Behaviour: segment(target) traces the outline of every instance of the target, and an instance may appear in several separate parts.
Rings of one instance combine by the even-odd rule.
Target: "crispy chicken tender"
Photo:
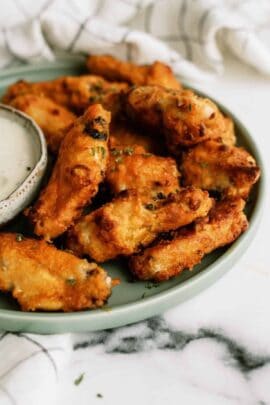
[[[239,196],[246,199],[248,196],[252,186],[258,179],[260,175],[260,169],[256,164],[255,160],[244,148],[224,145],[214,141],[207,141],[189,150],[183,154],[181,169],[183,176],[183,181],[185,185],[193,185],[200,188],[208,190],[213,190],[221,192],[226,196]]]
[[[162,240],[131,258],[129,263],[131,271],[138,279],[145,280],[163,281],[179,274],[185,269],[192,269],[196,264],[200,263],[203,257],[207,254],[218,248],[233,242],[240,234],[246,230],[248,226],[248,222],[243,210],[245,203],[243,200],[237,197],[219,202],[211,211],[209,217],[199,220],[190,228],[183,228],[175,232],[171,240]]]
[[[145,192],[145,190],[155,198],[158,199],[165,199],[168,194],[176,192],[180,187],[179,182],[180,174],[177,168],[176,161],[172,158],[161,157],[147,153],[143,153],[136,151],[136,149],[132,147],[127,147],[123,149],[114,149],[110,151],[110,156],[108,168],[106,174],[106,180],[110,187],[111,190],[115,195],[122,191],[134,188],[139,192]]]
[[[141,147],[141,153],[151,153],[160,154],[164,153],[164,143],[162,137],[158,136],[154,137],[150,134],[146,133],[131,126],[129,122],[121,120],[112,122],[110,128],[110,134],[109,145],[110,149],[118,148],[123,149],[126,147]]]
[[[214,103],[208,99],[200,97],[189,90],[180,91],[167,89],[156,86],[145,86],[132,89],[126,94],[126,112],[131,119],[150,129],[164,133],[168,149],[171,153],[178,154],[182,147],[193,146],[206,140],[215,138],[222,139],[224,143],[228,138],[228,123],[222,114]],[[226,135],[223,140],[224,133]]]
[[[75,77],[71,76],[66,76],[55,79],[51,81],[32,83],[22,80],[10,86],[3,98],[3,103],[10,104],[11,100],[20,95],[29,93],[47,97],[59,104],[70,109],[78,114],[82,114],[86,108],[90,105],[98,103],[102,104],[104,108],[115,114],[119,113],[121,102],[121,93],[127,89],[128,85],[125,83],[109,82],[98,76],[88,75]]]
[[[56,249],[53,245],[49,245],[44,241],[25,238],[20,235],[9,233],[0,233],[0,290],[11,293],[25,311],[45,310],[50,311],[75,311],[90,308],[97,308],[103,306],[111,294],[112,281],[105,271],[94,263],[90,263],[86,260],[82,260],[69,253]]]
[[[157,61],[150,65],[139,66],[137,64],[120,60],[110,55],[90,55],[87,60],[87,67],[90,73],[96,74],[101,76],[108,80],[117,81],[124,81],[134,85],[144,86],[145,85],[158,85],[174,89],[181,89],[181,84],[175,77],[170,67],[159,61]]]
[[[178,193],[169,196],[166,200],[151,202],[135,190],[130,190],[121,194],[111,202],[94,211],[81,219],[70,232],[69,239],[69,247],[78,254],[87,254],[98,262],[102,262],[116,257],[120,255],[130,255],[138,251],[140,247],[145,246],[153,241],[157,234],[186,225],[199,217],[205,216],[212,206],[213,202],[208,193],[198,189],[190,188],[183,189]]]
[[[234,124],[233,120],[229,117],[228,116],[224,116],[225,124],[225,130],[220,138],[220,141],[226,145],[230,146],[234,146],[236,143],[236,137],[235,133]],[[218,137],[217,140],[219,140]]]
[[[43,237],[47,240],[54,238],[66,231],[82,213],[83,208],[91,199],[97,193],[99,184],[103,180],[107,166],[108,158],[108,152],[107,143],[109,132],[110,113],[104,110],[101,105],[97,104],[89,107],[86,111],[83,116],[77,119],[65,137],[61,145],[56,163],[51,177],[48,184],[41,193],[39,199],[32,209],[27,213],[34,225],[34,232],[38,235]]]
[[[11,100],[10,105],[31,116],[41,128],[43,131],[46,138],[47,144],[51,152],[56,153],[58,152],[60,145],[66,133],[66,129],[73,123],[76,117],[73,113],[64,107],[56,103],[49,98],[33,94],[23,94]]]

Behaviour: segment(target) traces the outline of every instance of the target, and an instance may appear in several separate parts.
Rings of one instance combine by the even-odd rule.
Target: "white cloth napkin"
[[[0,68],[7,68],[17,63],[36,63],[42,60],[54,60],[55,54],[59,51],[66,53],[108,53],[141,63],[147,63],[159,59],[169,64],[177,74],[189,80],[201,80],[222,73],[224,69],[224,49],[229,50],[242,62],[251,66],[263,74],[270,74],[270,33],[270,0],[245,1],[227,0],[102,0],[77,0],[11,0],[1,5],[0,22]],[[62,335],[44,336],[7,333],[3,332],[0,336],[0,405],[13,404],[25,405],[60,404],[57,400],[57,373],[74,362],[74,340],[103,341],[102,333],[83,335]],[[139,335],[147,327],[142,323],[136,326]],[[118,330],[121,335],[129,334],[129,327]],[[92,365],[86,362],[83,366],[85,370]]]
[[[142,63],[146,63],[159,59],[171,65],[175,73],[187,79],[196,80],[204,79],[214,74],[222,74],[224,67],[223,52],[224,48],[229,49],[238,59],[265,74],[270,74],[270,0],[264,0],[137,0],[23,0],[11,0],[1,6],[0,25],[0,67],[7,67],[17,61],[35,63],[41,60],[54,60],[56,50],[68,53],[109,53]]]

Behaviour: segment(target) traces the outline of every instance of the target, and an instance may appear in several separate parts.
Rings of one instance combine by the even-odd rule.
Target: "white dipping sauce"
[[[34,149],[33,139],[26,129],[18,123],[10,120],[6,118],[0,117],[0,201],[6,198],[17,189],[30,173],[36,163],[36,154]]]

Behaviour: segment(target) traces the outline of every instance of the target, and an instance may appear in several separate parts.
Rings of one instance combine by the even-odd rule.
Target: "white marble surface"
[[[255,239],[243,258],[237,263],[231,271],[212,287],[193,299],[171,310],[164,315],[164,319],[158,319],[116,331],[102,337],[103,344],[90,344],[94,336],[84,336],[89,348],[75,350],[72,356],[71,365],[61,377],[60,385],[65,386],[66,395],[61,403],[72,404],[78,400],[81,405],[94,404],[173,404],[243,405],[270,404],[270,321],[269,317],[270,297],[270,276],[269,237],[270,217],[266,206],[263,222]],[[250,69],[229,60],[225,76],[211,83],[205,83],[199,87],[221,101],[233,111],[251,131],[264,155],[267,171],[270,167],[270,141],[269,128],[270,106],[270,80],[262,77]],[[76,386],[72,382],[81,372],[86,372],[80,385]],[[103,398],[96,397],[96,393],[101,393]]]
[[[25,351],[33,361],[33,372],[22,377],[26,362],[19,364],[16,354],[16,335],[5,345],[3,336],[1,356],[14,356],[14,370],[5,370],[4,362],[0,361],[0,391],[3,386],[8,393],[0,392],[0,405],[35,405],[87,405],[91,404],[118,405],[178,404],[191,405],[203,404],[210,405],[257,405],[270,404],[270,279],[269,236],[270,219],[268,211],[268,197],[263,221],[253,243],[244,256],[227,275],[210,288],[191,300],[174,308],[161,317],[120,329],[81,335],[64,335],[56,337],[44,337],[51,357],[40,351],[37,356],[33,350],[33,342],[25,341]],[[251,131],[264,155],[267,172],[270,167],[270,141],[269,128],[270,106],[270,80],[235,62],[229,61],[225,76],[213,82],[197,86],[229,107]],[[82,375],[81,382],[73,383]]]

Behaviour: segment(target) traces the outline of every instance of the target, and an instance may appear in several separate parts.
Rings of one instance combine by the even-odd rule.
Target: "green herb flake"
[[[145,287],[145,288],[150,289],[159,287],[159,284],[161,283],[155,282],[148,282]]]
[[[94,147],[91,147],[90,152],[91,156],[95,156],[95,153],[96,151]]]
[[[83,373],[79,375],[74,381],[74,385],[78,386],[79,385],[80,385],[84,378],[85,373]]]
[[[103,395],[101,393],[97,393],[96,396],[98,398],[103,398]]]
[[[113,150],[112,148],[111,153],[113,156],[118,156],[122,155],[122,150],[114,149]]]
[[[150,211],[155,210],[155,206],[151,203],[149,203],[145,205],[145,208],[148,210],[152,210]]]
[[[103,160],[106,154],[106,151],[104,147],[100,146],[95,147],[97,148],[93,147],[90,150],[91,157],[92,155],[93,157],[97,154],[101,154],[101,157]]]
[[[95,83],[91,85],[90,84],[90,89],[94,91],[99,92],[103,90],[102,84],[98,82],[96,83]]]
[[[66,283],[71,286],[75,285],[76,283],[76,279],[74,277],[70,277],[66,279]]]
[[[110,86],[110,91],[112,92],[116,92],[117,91],[118,93],[119,89],[117,86],[113,85]]]
[[[26,169],[27,171],[31,171],[32,168],[29,166],[27,166]]]
[[[96,102],[99,101],[99,97],[97,96],[91,95],[89,98],[89,103],[91,104]]]
[[[21,234],[17,234],[16,237],[16,241],[19,242],[23,241],[24,240],[24,236]]]
[[[101,154],[101,159],[104,159],[106,152],[105,148],[101,146],[98,146],[97,149],[97,153],[100,154]]]
[[[124,154],[130,156],[133,154],[134,150],[132,147],[127,147],[125,148],[124,149]]]
[[[199,164],[201,168],[207,168],[208,167],[208,163],[206,162],[200,162]]]
[[[146,292],[144,292],[141,297],[141,299],[144,299],[146,295]]]
[[[106,151],[104,147],[101,146],[100,149],[102,157],[103,160],[106,154]]]
[[[115,160],[115,162],[119,164],[122,163],[123,163],[123,158],[121,157],[117,157]]]

